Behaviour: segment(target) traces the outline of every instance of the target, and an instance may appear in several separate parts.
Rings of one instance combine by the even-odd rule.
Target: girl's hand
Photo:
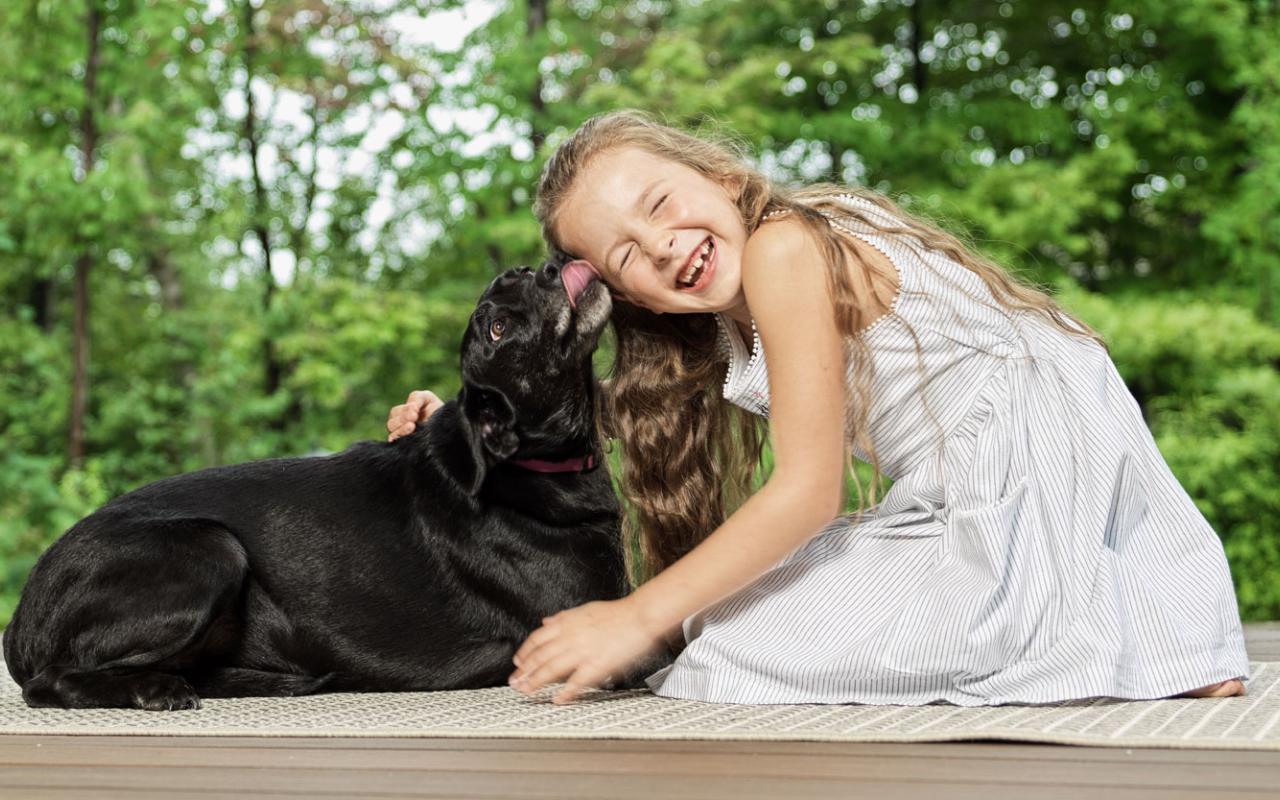
[[[389,433],[388,442],[393,441],[414,431],[417,423],[426,421],[430,415],[443,406],[443,401],[430,390],[412,391],[404,404],[394,406],[390,411],[387,422],[387,428]]]
[[[590,602],[543,619],[543,626],[532,633],[515,654],[514,661],[517,668],[508,680],[512,686],[525,694],[531,694],[549,683],[562,682],[566,684],[552,699],[555,704],[570,702],[584,690],[611,682],[626,672],[627,668],[666,645],[663,633],[649,629],[634,603],[626,598],[620,600]]]

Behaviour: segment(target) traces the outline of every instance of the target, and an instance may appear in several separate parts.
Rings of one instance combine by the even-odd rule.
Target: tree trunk
[[[82,250],[75,263],[73,298],[74,313],[73,328],[73,371],[69,434],[68,464],[74,469],[82,466],[84,458],[84,420],[88,391],[89,329],[89,275],[93,262],[90,242],[81,242]],[[81,154],[82,180],[88,180],[94,165],[97,132],[94,111],[97,105],[96,82],[99,63],[99,37],[101,25],[101,15],[95,0],[89,0],[87,20],[87,39],[88,51],[83,82],[85,95],[81,121]]]
[[[160,298],[162,307],[167,313],[181,310],[184,304],[183,290],[176,268],[164,250],[159,248],[147,254],[148,271],[156,280],[160,287]]]
[[[251,227],[263,253],[263,306],[264,318],[269,320],[276,289],[272,268],[272,251],[266,219],[267,204],[265,188],[260,171],[255,106],[252,90],[254,59],[257,53],[256,31],[254,25],[255,12],[250,0],[244,0],[242,10],[242,22],[245,41],[244,51],[246,108],[243,130],[250,156],[253,191],[253,207]],[[274,395],[281,387],[284,371],[274,348],[273,332],[268,323],[264,325],[263,339],[264,393],[268,396]],[[271,430],[284,431],[286,413],[270,421]]]
[[[37,278],[31,285],[28,295],[28,304],[34,312],[33,319],[38,328],[45,334],[52,334],[54,327],[54,283],[51,279]]]
[[[501,250],[493,240],[489,237],[485,246],[486,252],[491,263],[491,270],[495,275],[503,269],[503,255]],[[475,215],[477,220],[483,222],[489,218],[489,214],[481,200],[477,200]],[[509,195],[508,204],[513,201]]]
[[[318,156],[321,123],[320,112],[321,97],[319,87],[309,91],[312,105],[308,117],[313,126],[307,140],[310,147],[311,166],[305,177],[305,187],[301,221],[290,232],[290,245],[294,258],[294,273],[291,285],[294,291],[303,289],[302,281],[307,278],[307,269],[310,265],[309,254],[310,243],[309,224],[312,217],[317,194]]]
[[[544,114],[545,106],[542,96],[543,82],[540,69],[538,69],[530,98],[532,112],[530,121],[531,125],[531,141],[535,154],[539,151],[546,137],[546,133],[540,126]],[[531,38],[539,31],[545,28],[547,19],[547,0],[528,0],[527,23],[526,38]]]
[[[918,97],[917,102],[923,102],[926,89],[927,71],[926,66],[920,58],[923,28],[923,6],[924,0],[915,0],[910,9],[910,13],[912,25],[911,42],[914,59],[914,82]]]
[[[828,141],[828,147],[832,162],[830,170],[830,176],[832,181],[839,184],[844,184],[843,171],[843,167],[842,163],[844,153],[848,150],[839,142],[833,139]]]
[[[843,185],[843,155],[848,149],[842,141],[834,137],[827,140],[827,146],[831,161],[831,165],[828,171],[828,177],[831,182]],[[837,34],[832,33],[831,23],[838,20],[838,12],[834,10],[817,26],[816,35],[819,40],[830,40]],[[815,113],[819,115],[826,113],[830,110],[825,94],[818,91],[816,84],[811,94],[817,107]]]

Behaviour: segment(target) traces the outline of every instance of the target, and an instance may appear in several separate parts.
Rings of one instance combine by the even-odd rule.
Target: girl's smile
[[[714,259],[715,255],[714,238],[709,235],[689,257],[685,268],[677,279],[677,287],[685,291],[698,292],[710,284],[715,268]]]

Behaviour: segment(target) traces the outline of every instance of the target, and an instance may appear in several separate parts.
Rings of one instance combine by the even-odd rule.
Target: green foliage
[[[1224,538],[1246,620],[1280,616],[1280,544],[1275,531],[1279,474],[1276,302],[1280,262],[1280,8],[1271,0],[1000,2],[773,0],[652,0],[548,2],[543,25],[529,2],[499,4],[455,52],[420,44],[404,22],[462,6],[455,0],[93,2],[102,19],[93,108],[84,85],[89,42],[84,2],[21,0],[0,5],[0,480],[0,622],[36,554],[83,513],[110,497],[165,475],[249,459],[339,449],[360,438],[382,438],[385,412],[414,388],[457,391],[457,343],[474,299],[498,269],[539,262],[544,252],[530,206],[542,160],[589,113],[635,105],[692,127],[717,121],[752,149],[759,166],[780,182],[829,179],[874,187],[971,240],[984,252],[1032,281],[1061,286],[1064,301],[1104,334],[1172,469]],[[87,456],[81,469],[68,469],[74,262],[92,260]],[[90,111],[98,132],[93,169],[81,169],[82,122]],[[245,86],[252,82],[259,180],[250,167]]]
[[[67,528],[110,498],[103,481],[100,467],[92,465],[83,470],[64,470],[58,459],[24,455],[19,452],[0,453],[0,618],[7,622],[11,615],[27,575],[41,553]]]

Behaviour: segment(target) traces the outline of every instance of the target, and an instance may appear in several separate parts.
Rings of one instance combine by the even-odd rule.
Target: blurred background
[[[1280,287],[1280,3],[1267,0],[1119,0],[1112,2],[713,0],[435,2],[412,0],[5,0],[0,9],[0,622],[6,623],[34,558],[72,522],[113,496],[161,477],[221,463],[340,450],[358,439],[384,439],[387,410],[418,387],[449,397],[458,389],[457,345],[472,304],[494,273],[543,256],[530,201],[541,163],[566,133],[591,113],[629,105],[693,128],[716,120],[750,144],[759,167],[780,182],[825,179],[872,187],[942,224],[1022,276],[1053,289],[1065,305],[1102,331],[1169,464],[1225,541],[1244,620],[1280,619]]]

